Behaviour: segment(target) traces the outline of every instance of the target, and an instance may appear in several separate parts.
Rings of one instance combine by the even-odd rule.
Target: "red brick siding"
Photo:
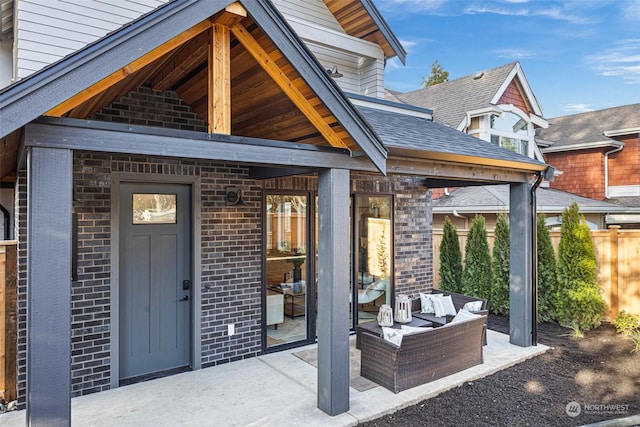
[[[520,109],[528,114],[531,113],[530,109],[515,79],[513,79],[499,100],[497,104],[511,104]]]
[[[545,161],[557,169],[563,172],[563,174],[555,177],[555,181],[549,185],[553,188],[602,201],[605,197],[604,174],[604,156],[602,150],[598,149],[596,150],[583,150],[566,153],[545,153]]]
[[[632,185],[640,185],[640,151],[638,134],[620,139],[620,141],[626,143],[622,151],[614,153],[609,156],[609,186]]]

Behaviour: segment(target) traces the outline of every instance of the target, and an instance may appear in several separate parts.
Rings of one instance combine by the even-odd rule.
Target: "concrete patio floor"
[[[350,411],[332,418],[316,408],[316,368],[292,354],[302,350],[315,348],[314,345],[262,356],[219,366],[180,374],[72,399],[72,426],[79,426],[296,426],[351,426],[364,421],[371,420],[435,396],[447,390],[507,368],[546,351],[549,347],[542,345],[524,348],[509,344],[509,336],[489,330],[487,335],[488,345],[484,347],[484,363],[454,375],[395,394],[380,386],[361,392],[350,388]],[[25,426],[26,411],[18,411],[0,414],[0,424],[4,427]],[[355,336],[351,336],[351,345],[355,343]]]

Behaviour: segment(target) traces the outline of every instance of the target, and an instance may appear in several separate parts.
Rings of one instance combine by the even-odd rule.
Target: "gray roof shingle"
[[[491,106],[491,101],[507,78],[509,74],[518,63],[514,62],[467,76],[403,94],[393,93],[397,98],[406,103],[431,109],[434,111],[434,120],[455,128],[462,122],[467,112]]]
[[[640,103],[571,115],[563,116],[550,119],[551,125],[546,129],[537,129],[536,137],[552,143],[551,147],[557,147],[569,145],[595,143],[611,140],[603,135],[605,131],[619,130],[640,127]]]
[[[495,159],[518,162],[525,164],[538,166],[543,164],[538,161],[492,144],[428,119],[362,106],[356,106],[358,110],[370,124],[388,148],[399,148],[423,151],[445,153],[491,159]]]
[[[494,185],[492,186],[462,187],[452,191],[450,195],[441,197],[433,201],[434,212],[453,209],[462,210],[466,208],[478,208],[482,211],[492,210],[499,211],[505,211],[509,209],[509,185]],[[558,212],[569,206],[574,201],[579,205],[581,210],[585,211],[602,213],[626,211],[626,208],[615,204],[588,198],[550,188],[540,187],[536,192],[538,209],[542,211]]]

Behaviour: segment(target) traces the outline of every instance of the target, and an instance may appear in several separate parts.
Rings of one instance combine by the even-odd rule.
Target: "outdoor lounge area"
[[[488,345],[483,347],[483,363],[450,376],[415,387],[397,394],[359,376],[360,366],[360,352],[355,349],[355,335],[350,336],[350,407],[347,412],[332,417],[317,408],[317,372],[314,359],[316,344],[162,378],[72,399],[71,425],[145,425],[164,426],[187,425],[208,425],[215,419],[217,425],[317,425],[348,426],[374,419],[432,397],[457,386],[489,375],[547,351],[548,347],[543,345],[524,347],[509,344],[509,336],[489,330]],[[4,427],[25,426],[25,410],[0,415],[0,424]]]

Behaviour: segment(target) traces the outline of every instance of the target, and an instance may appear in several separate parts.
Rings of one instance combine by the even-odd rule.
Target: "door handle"
[[[187,301],[189,300],[189,296],[187,295],[183,297],[178,301]]]

